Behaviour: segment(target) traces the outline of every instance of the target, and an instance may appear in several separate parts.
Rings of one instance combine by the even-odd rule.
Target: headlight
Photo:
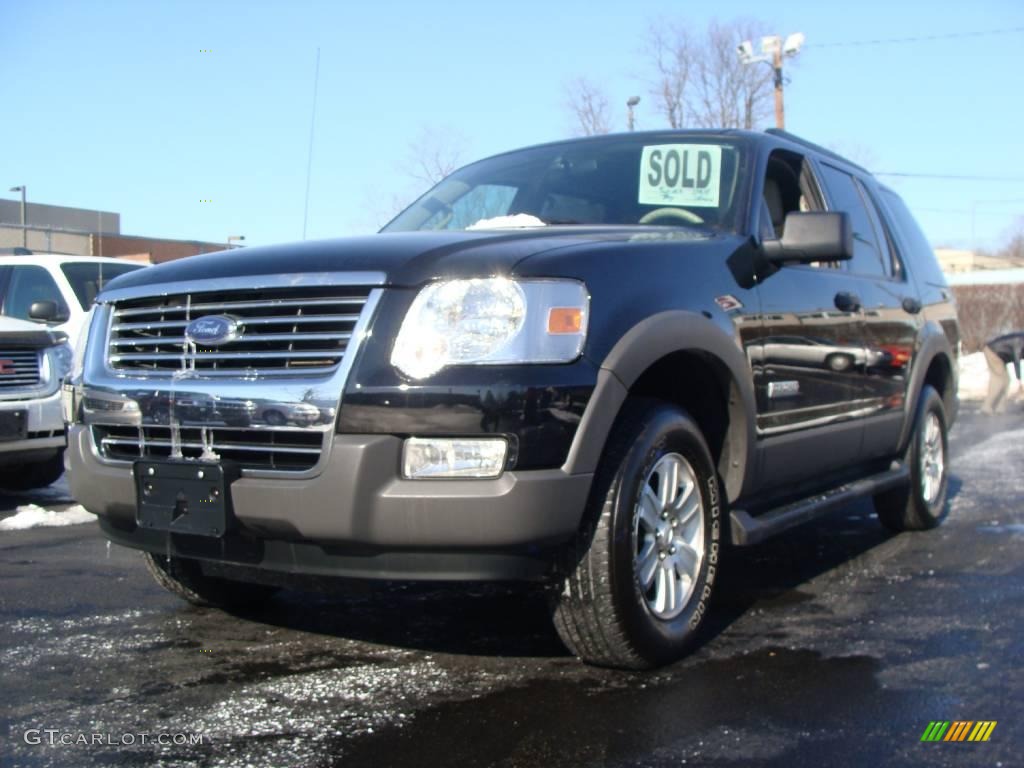
[[[52,371],[56,378],[62,380],[66,378],[71,371],[73,359],[73,350],[67,342],[63,342],[50,348]]]
[[[74,345],[72,362],[69,379],[74,382],[80,380],[82,376],[88,337],[95,314],[95,305],[93,305],[84,318],[79,330],[77,338]]]
[[[391,363],[412,379],[423,379],[449,365],[462,364],[546,363],[569,363],[580,355],[586,337],[589,297],[583,283],[566,280],[512,280],[505,277],[438,282],[423,288],[414,300],[402,324],[392,352]]]

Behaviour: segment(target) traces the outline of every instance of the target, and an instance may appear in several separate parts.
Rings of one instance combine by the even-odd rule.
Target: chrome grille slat
[[[211,446],[214,451],[228,451],[267,452],[271,450],[267,447],[234,443],[219,443],[215,441]],[[301,448],[282,446],[274,446],[271,452],[317,455],[321,452],[321,448]],[[132,446],[137,450],[139,445],[138,439],[132,440],[128,438],[102,437],[100,441],[101,446],[121,445]],[[173,445],[169,439],[149,439],[144,443],[148,446],[168,449]],[[182,449],[190,449],[203,450],[202,442],[194,442],[182,441],[180,445]]]
[[[150,376],[168,376],[184,368],[212,375],[266,376],[328,374],[341,364],[371,287],[349,285],[269,288],[197,292],[128,299],[113,304],[106,363],[113,372],[140,372]],[[228,315],[237,323],[237,336],[216,345],[208,344],[195,348],[185,342],[185,329],[190,322],[206,315]]]
[[[339,298],[304,300],[250,301],[237,302],[231,301],[220,303],[194,303],[189,306],[183,305],[163,305],[151,307],[124,309],[115,310],[115,316],[123,317],[174,312],[184,312],[189,309],[193,314],[197,312],[228,312],[239,309],[246,309],[267,308],[274,309],[290,307],[328,306],[340,304],[355,304],[360,305],[365,302],[365,297],[339,297]]]
[[[339,357],[343,354],[345,348],[337,348],[330,350],[305,352],[299,351],[277,352],[259,352],[255,355],[262,359],[319,359],[332,356]],[[181,361],[182,354],[151,353],[123,354],[118,353],[109,356],[110,362],[132,361]],[[213,360],[241,360],[253,358],[253,353],[247,352],[200,352],[193,355],[189,355],[189,359],[197,362]]]
[[[279,341],[289,342],[294,341],[324,340],[348,340],[352,337],[350,333],[303,333],[299,334],[277,333],[275,334],[261,334],[247,335],[240,339],[236,343],[274,342]],[[111,346],[147,346],[170,345],[174,342],[173,338],[163,337],[149,337],[151,338],[119,339],[111,341]]]
[[[240,326],[303,324],[341,322],[354,322],[358,319],[358,315],[349,315],[301,316],[244,318],[239,321]],[[184,328],[191,321],[181,320],[179,321],[160,321],[136,323],[115,323],[111,330],[118,331],[144,330],[170,328]]]

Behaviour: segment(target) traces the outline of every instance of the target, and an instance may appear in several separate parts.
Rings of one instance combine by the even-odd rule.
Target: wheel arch
[[[595,471],[605,445],[624,402],[630,395],[654,397],[678,404],[689,412],[705,435],[729,499],[738,498],[753,474],[755,437],[754,428],[755,401],[749,364],[737,341],[711,319],[701,314],[683,311],[668,311],[646,318],[624,334],[601,363],[595,390],[578,429],[563,469],[571,474]]]
[[[909,383],[904,422],[899,441],[899,450],[901,454],[905,451],[912,432],[924,386],[929,385],[935,388],[943,402],[948,422],[947,428],[951,428],[957,416],[959,405],[956,368],[953,362],[956,356],[945,334],[939,329],[934,329],[925,335],[912,370]]]

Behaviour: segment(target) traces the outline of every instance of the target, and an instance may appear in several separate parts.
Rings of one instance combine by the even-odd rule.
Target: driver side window
[[[789,213],[818,211],[825,210],[823,198],[812,170],[806,158],[796,153],[784,150],[776,150],[769,156],[763,189],[759,227],[761,239],[781,239],[786,217]],[[840,262],[813,262],[810,267],[841,269]]]

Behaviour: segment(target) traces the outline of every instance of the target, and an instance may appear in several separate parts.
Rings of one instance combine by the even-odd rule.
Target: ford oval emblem
[[[198,318],[192,321],[185,327],[185,340],[198,345],[218,345],[235,340],[238,334],[238,322],[233,318],[222,315],[212,315]]]

